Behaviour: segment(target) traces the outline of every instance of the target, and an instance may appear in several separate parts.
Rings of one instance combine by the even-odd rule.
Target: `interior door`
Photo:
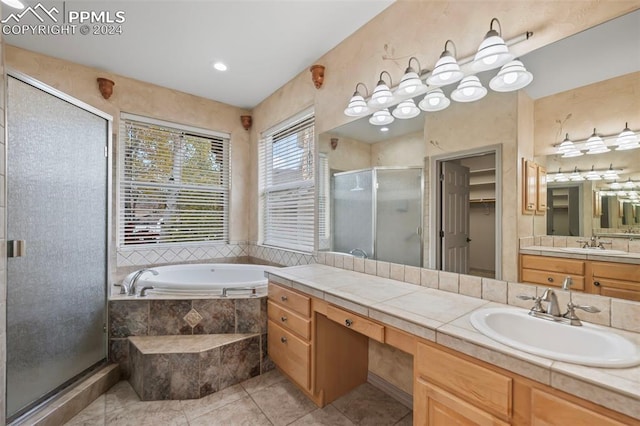
[[[470,177],[469,168],[452,162],[442,162],[441,167],[441,248],[441,269],[447,271],[468,274],[469,270],[469,181]]]
[[[108,162],[106,158],[110,121],[40,89],[43,85],[27,79],[29,83],[10,76],[8,80],[7,201],[7,240],[20,241],[21,250],[9,254],[7,269],[7,413],[9,418],[16,416],[56,391],[67,382],[106,357],[106,337],[103,330],[106,314]]]

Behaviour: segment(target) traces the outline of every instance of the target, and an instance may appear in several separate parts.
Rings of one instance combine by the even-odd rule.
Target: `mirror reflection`
[[[640,50],[640,10],[629,14],[528,54],[520,59],[534,76],[533,83],[523,89],[534,102],[534,123],[529,135],[517,135],[519,143],[531,144],[521,148],[533,154],[535,162],[545,166],[550,181],[547,194],[546,235],[588,236],[597,235],[626,236],[633,232],[640,233],[640,150],[623,151],[612,149],[608,152],[568,158],[556,153],[567,132],[574,142],[584,145],[594,131],[611,143],[626,125],[640,135],[640,98],[630,88],[638,87],[640,76],[640,56],[631,54]],[[424,112],[410,120],[396,120],[384,130],[368,123],[368,115],[319,136],[319,148],[327,161],[326,167],[331,180],[327,226],[331,229],[321,249],[347,253],[360,248],[371,258],[410,265],[429,265],[428,243],[429,235],[418,235],[436,211],[429,211],[429,199],[420,199],[404,194],[403,187],[389,192],[398,204],[390,208],[397,216],[384,218],[374,200],[375,191],[366,185],[375,185],[373,174],[386,168],[397,169],[403,167],[428,169],[428,155],[438,151],[438,145],[465,146],[456,129],[462,120],[471,122],[480,109],[492,107],[498,98],[490,93],[485,99],[469,104],[450,103],[461,112],[454,114],[457,122],[442,123],[443,112]],[[481,195],[483,188],[472,185],[468,200],[468,211],[479,216],[493,217],[495,206],[501,203],[500,193],[485,197]],[[401,202],[405,205],[419,203],[424,212],[421,223],[403,219]],[[439,130],[449,128],[456,141],[435,140],[425,122],[436,124]],[[399,240],[414,242],[412,256],[419,259],[417,264],[404,254],[400,258]],[[388,221],[403,221],[404,231],[376,232],[377,226],[389,225]],[[568,176],[577,170],[584,180],[557,181],[556,176],[563,173]],[[485,254],[493,249],[493,257],[502,257],[501,248],[486,244],[478,249]],[[350,240],[350,235],[368,229],[370,239]],[[600,172],[600,180],[590,180],[585,176],[591,170]],[[479,182],[484,175],[471,173],[469,183]],[[603,177],[609,168],[616,172],[615,180]],[[493,75],[477,74],[485,86]],[[490,276],[491,271],[473,271],[473,264],[468,273]],[[453,88],[444,87],[444,93],[449,96]],[[535,227],[536,236],[546,232]],[[480,135],[467,134],[467,138],[476,138]],[[506,113],[517,117],[516,110]],[[509,94],[496,94],[505,98]],[[364,188],[357,192],[350,189]],[[355,255],[364,256],[356,250]]]

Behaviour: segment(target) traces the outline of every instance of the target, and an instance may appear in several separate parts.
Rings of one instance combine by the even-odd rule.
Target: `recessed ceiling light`
[[[383,132],[388,132],[389,130],[389,128],[387,127],[384,127],[380,128],[380,131]]]
[[[227,66],[224,63],[220,62],[215,62],[213,65],[214,68],[219,71],[225,71],[227,70]]]
[[[2,4],[3,3],[13,8],[20,9],[24,9],[24,5],[21,1],[17,0],[2,0]]]

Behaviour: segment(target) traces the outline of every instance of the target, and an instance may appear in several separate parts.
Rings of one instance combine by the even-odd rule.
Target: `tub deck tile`
[[[256,334],[218,334],[216,335],[177,335],[155,336],[133,336],[129,337],[130,342],[144,355],[153,354],[184,353],[199,353],[230,344],[231,343],[249,338]]]

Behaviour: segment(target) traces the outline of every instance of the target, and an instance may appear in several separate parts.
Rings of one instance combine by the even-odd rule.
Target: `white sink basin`
[[[634,366],[640,364],[640,350],[637,345],[623,337],[595,325],[587,324],[580,326],[573,326],[530,316],[526,310],[510,308],[487,308],[473,312],[470,317],[471,323],[478,331],[492,339],[511,347],[533,354],[560,361],[596,367],[621,368]]]
[[[606,255],[625,255],[629,252],[619,250],[615,250],[595,248],[564,247],[563,247],[560,250],[571,253],[585,254]]]

